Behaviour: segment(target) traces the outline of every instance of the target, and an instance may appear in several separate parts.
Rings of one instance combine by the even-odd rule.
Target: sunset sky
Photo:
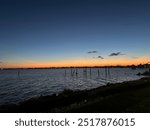
[[[137,64],[150,62],[150,0],[0,0],[0,67],[4,68],[41,67],[49,67],[56,66],[54,67],[67,66],[92,66]]]

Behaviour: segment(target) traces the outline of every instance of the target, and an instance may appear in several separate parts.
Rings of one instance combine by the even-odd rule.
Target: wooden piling
[[[65,77],[66,75],[66,68],[65,70]]]
[[[92,73],[91,72],[91,66],[90,69],[90,77]]]
[[[107,79],[107,67],[105,67],[105,75]]]
[[[78,69],[76,67],[76,76],[78,76]]]
[[[98,77],[100,75],[99,68],[98,70]]]
[[[108,75],[110,78],[110,66],[108,69]]]
[[[72,67],[71,69],[71,77],[72,75]]]

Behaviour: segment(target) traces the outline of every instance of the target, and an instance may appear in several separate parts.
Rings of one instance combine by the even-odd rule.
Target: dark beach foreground
[[[1,114],[2,112],[7,113],[5,112],[11,113],[9,112],[16,113],[20,112],[27,113],[34,113],[38,112],[43,113],[51,112],[58,113],[65,113],[67,112],[72,113],[81,113],[79,112],[86,113],[116,113],[114,112],[121,113],[133,113],[131,112],[138,113],[146,113],[150,112],[150,77],[146,77],[139,80],[120,83],[112,84],[108,84],[105,86],[100,87],[95,89],[82,91],[77,91],[65,90],[62,93],[49,96],[42,96],[25,101],[18,104],[5,105],[1,106],[0,105],[0,110]]]

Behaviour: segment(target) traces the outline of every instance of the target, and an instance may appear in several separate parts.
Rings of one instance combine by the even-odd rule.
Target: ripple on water
[[[0,73],[0,104],[10,103],[14,103],[18,102],[34,97],[42,95],[50,95],[55,93],[59,93],[63,91],[65,89],[80,90],[89,89],[95,88],[100,86],[105,85],[108,83],[113,83],[139,79],[140,77],[136,75],[139,71],[141,73],[147,70],[143,69],[139,69],[133,70],[129,68],[111,68],[110,70],[110,74],[105,75],[105,68],[99,68],[99,75],[98,74],[98,69],[96,68],[92,68],[91,71],[92,69],[91,75],[89,69],[86,70],[88,70],[86,76],[83,72],[83,69],[81,68],[79,69],[78,70],[78,75],[71,76],[70,72],[72,71],[70,69],[66,69],[66,75],[64,74],[65,70],[63,69],[39,69],[33,70],[35,69],[25,70],[20,70],[20,75],[18,78],[17,74],[17,70],[9,71],[11,70],[3,70],[3,73]]]

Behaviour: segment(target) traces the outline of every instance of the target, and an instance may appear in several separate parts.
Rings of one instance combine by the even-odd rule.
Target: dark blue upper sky
[[[88,55],[87,57],[87,51],[95,50],[99,53],[96,55],[100,55],[107,58],[110,53],[116,52],[120,52],[125,53],[128,58],[135,57],[141,57],[143,56],[148,57],[150,53],[150,0],[0,0],[0,61],[6,64],[19,64],[27,61],[48,62],[63,61],[73,59],[87,59],[92,58]]]

